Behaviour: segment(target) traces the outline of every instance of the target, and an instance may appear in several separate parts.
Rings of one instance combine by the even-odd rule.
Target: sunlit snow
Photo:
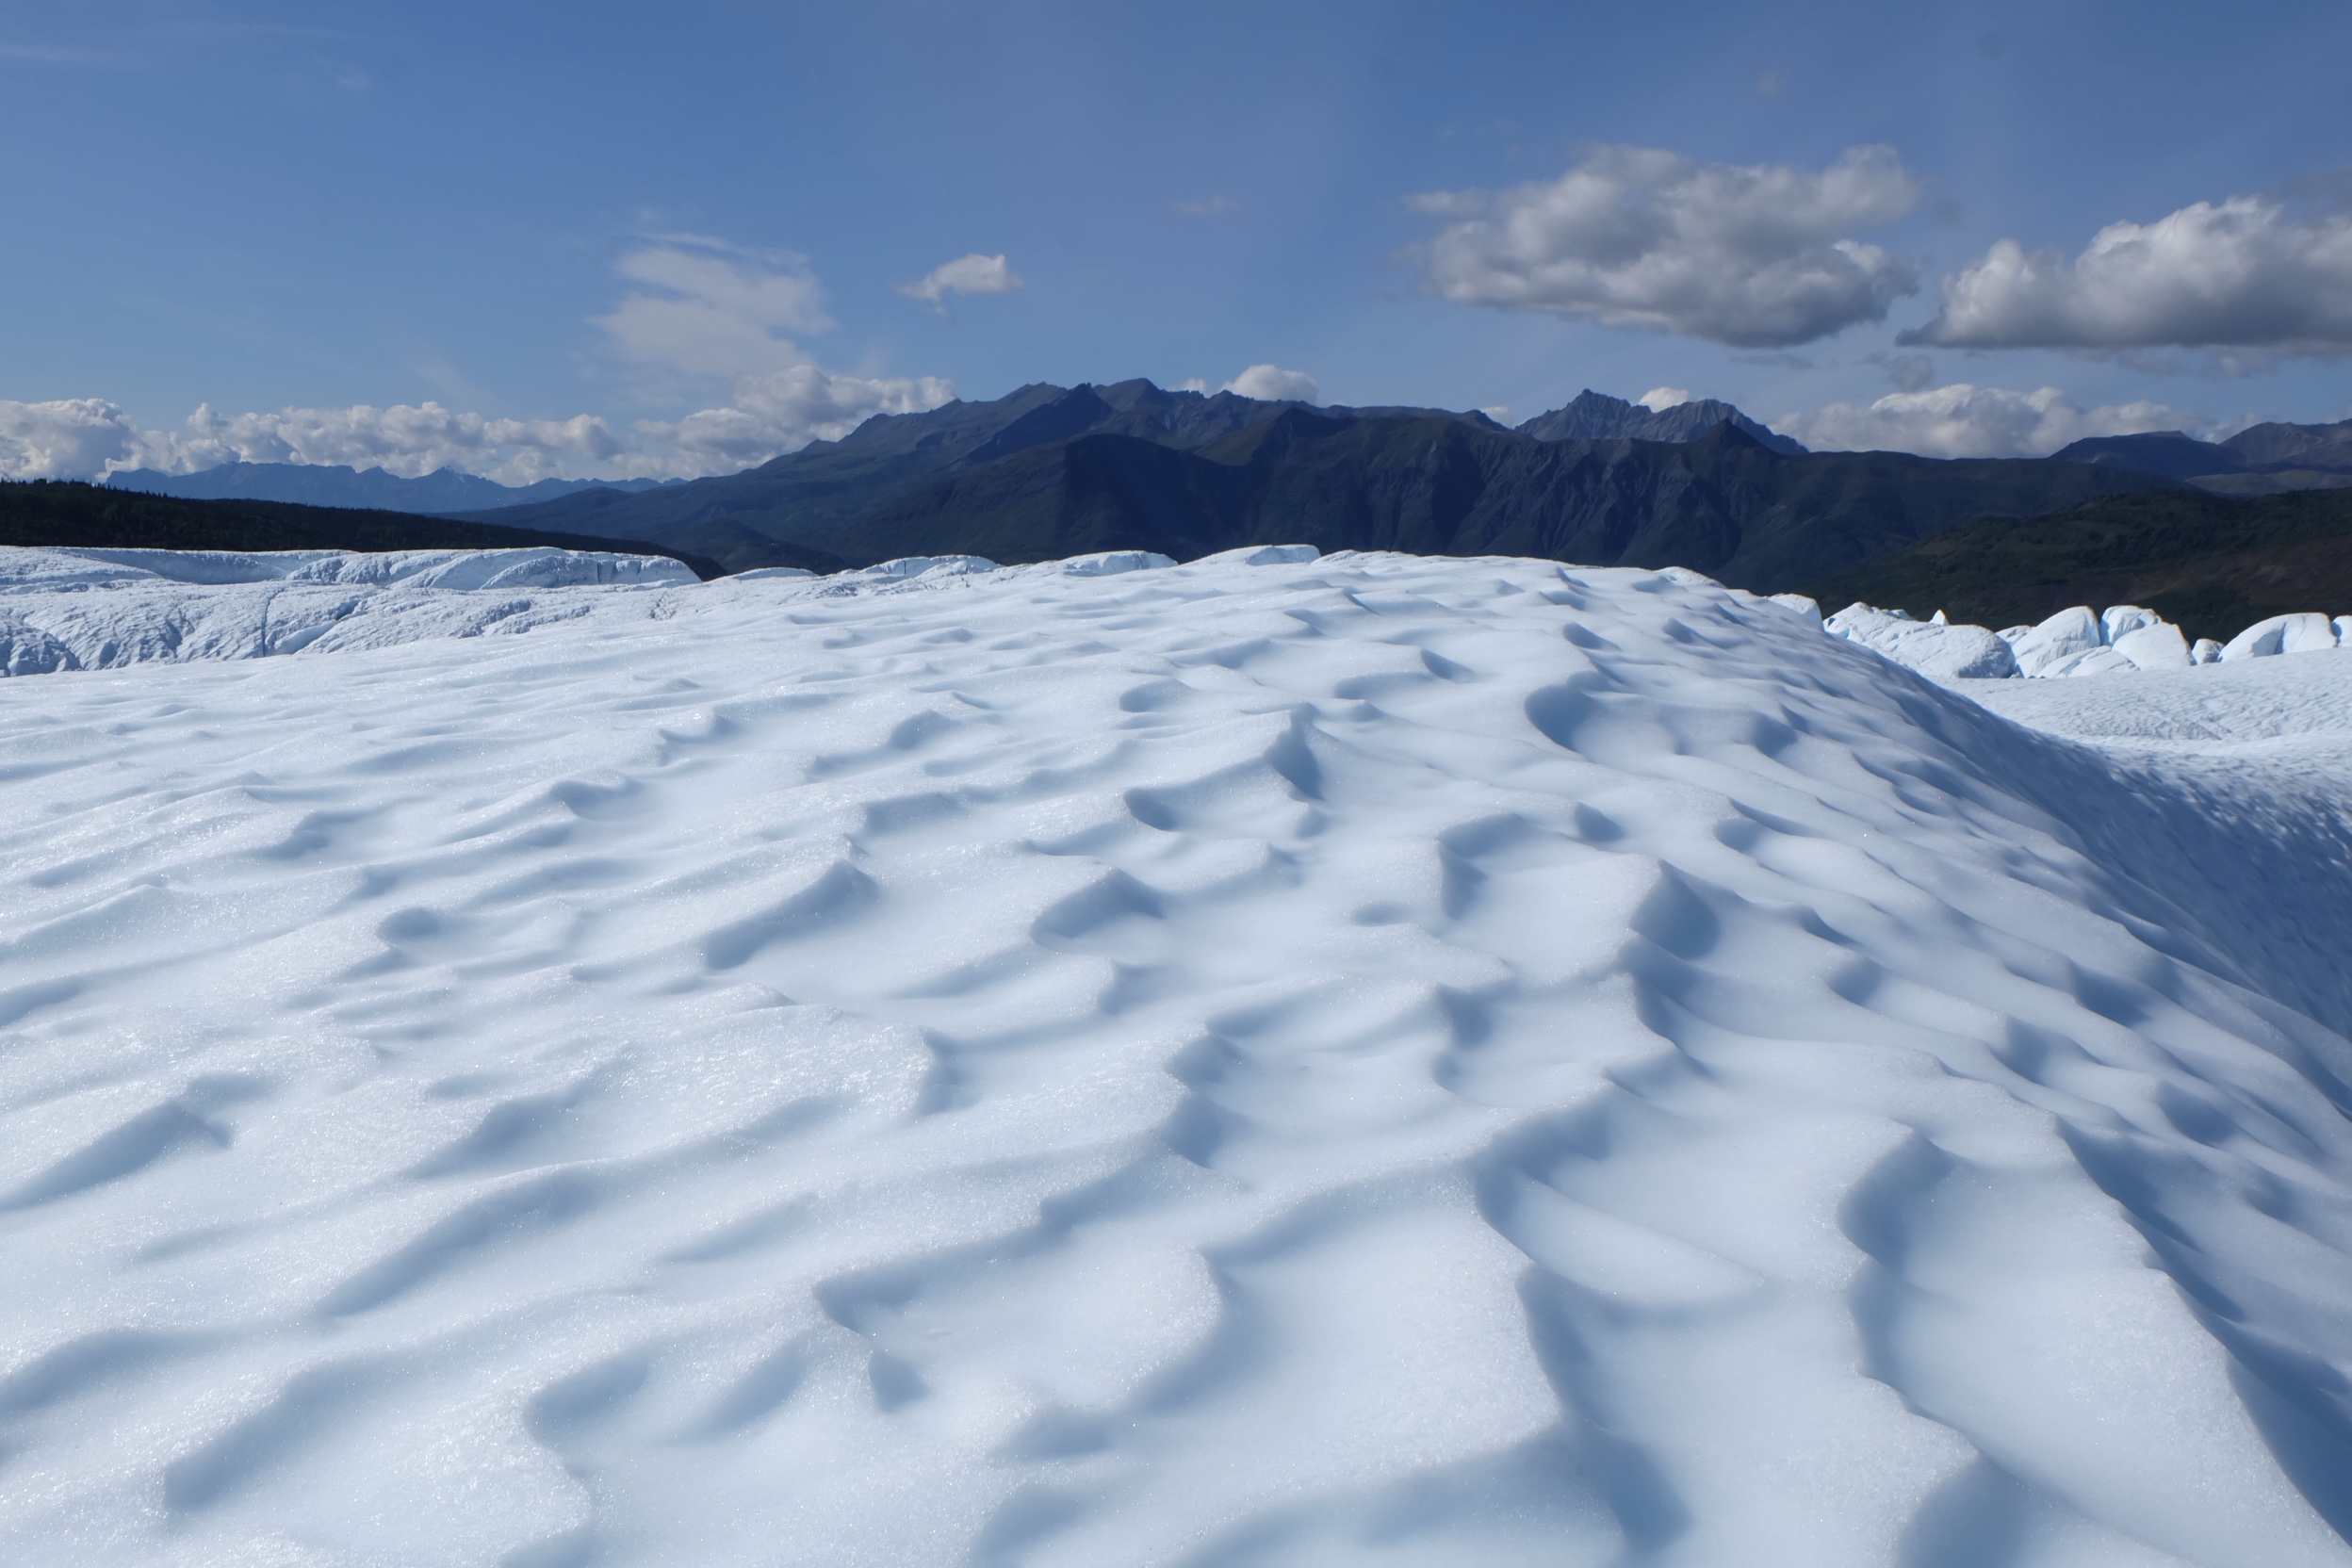
[[[47,1564],[572,1565],[1577,1565],[2291,1568],[2352,1562],[2352,650],[2095,680],[1962,682],[2029,728],[1779,606],[1689,575],[1273,548],[1179,566],[1138,555],[997,571],[967,558],[839,577],[521,576],[501,582],[184,580],[150,563],[8,596],[9,625],[73,656],[0,685],[6,876],[0,880],[0,1561]]]

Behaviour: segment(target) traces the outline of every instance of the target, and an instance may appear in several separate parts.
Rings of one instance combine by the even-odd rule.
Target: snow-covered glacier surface
[[[2352,1063],[2345,756],[2317,717],[2289,741],[2116,731],[2073,712],[2023,728],[1778,607],[1685,575],[1293,551],[1261,558],[597,588],[529,633],[1,680],[0,1559],[19,1563],[357,1565],[1664,1564],[2293,1568],[2352,1562]],[[2335,656],[2195,673],[2196,699],[2352,669]]]
[[[220,552],[150,549],[0,547],[0,674],[12,676],[122,666],[142,662],[256,658],[387,645],[422,639],[513,632],[592,613],[612,596],[580,589],[679,586],[696,581],[691,569],[668,558],[540,547],[479,550]]]

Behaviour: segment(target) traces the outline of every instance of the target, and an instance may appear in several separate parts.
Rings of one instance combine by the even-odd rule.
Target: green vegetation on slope
[[[282,502],[183,499],[69,482],[36,481],[27,482],[0,482],[0,546],[234,551],[238,552],[321,549],[370,552],[449,548],[481,549],[543,547],[667,556],[681,562],[706,579],[723,574],[718,563],[671,547],[629,540],[532,531],[387,512],[329,509]]]
[[[2302,611],[2352,612],[2352,491],[2317,490],[2236,500],[2195,491],[2159,491],[2110,497],[2041,517],[1987,519],[1927,540],[1901,552],[1802,586],[1832,612],[1856,600],[1926,616],[1942,608],[1952,620],[1997,628],[2034,622],[2071,605],[2143,604],[2181,626],[2190,635],[2223,639],[2270,615]]]

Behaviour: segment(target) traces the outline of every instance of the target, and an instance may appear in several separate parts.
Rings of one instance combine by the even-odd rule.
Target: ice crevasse
[[[2246,758],[2112,752],[2013,723],[1776,605],[1687,574],[1289,550],[1192,563],[926,564],[859,576],[437,592],[531,606],[451,634],[273,658],[144,662],[0,682],[0,1560],[99,1564],[1111,1564],[2335,1565],[2352,1563],[2352,986],[2331,935],[2352,927],[2343,734],[2291,737]],[[182,627],[229,626],[175,588]]]

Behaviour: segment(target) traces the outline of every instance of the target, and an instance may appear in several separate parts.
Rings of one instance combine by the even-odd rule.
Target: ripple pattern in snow
[[[889,587],[775,579],[639,593],[525,635],[0,681],[7,879],[0,887],[0,1559],[76,1564],[558,1565],[2147,1564],[2287,1568],[2351,1562],[2351,1056],[2312,959],[2246,939],[2226,888],[2197,909],[2098,835],[2124,790],[2080,744],[2018,728],[1777,607],[1685,574],[1298,553],[1109,575],[959,569]],[[2310,823],[2163,820],[2251,866]]]

